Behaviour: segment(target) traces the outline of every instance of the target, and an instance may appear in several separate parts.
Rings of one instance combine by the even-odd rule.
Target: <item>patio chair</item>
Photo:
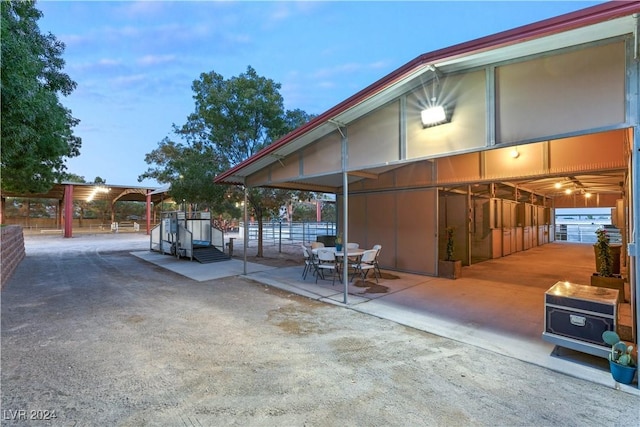
[[[332,285],[335,285],[335,278],[337,273],[338,267],[336,260],[335,253],[333,250],[325,249],[319,249],[317,252],[317,263],[315,266],[316,270],[317,268],[316,281],[317,284],[318,277],[322,275],[322,279],[325,279],[325,271],[332,271]]]
[[[303,251],[304,263],[304,269],[302,274],[302,278],[305,279],[309,271],[314,270],[314,274],[315,274],[315,270],[314,259],[313,255],[306,246],[302,245],[301,246]]]
[[[349,242],[346,244],[347,254],[349,250],[352,250],[359,249],[359,244],[357,243]],[[354,263],[358,261],[358,258],[356,257],[347,257],[349,262],[352,263]]]
[[[323,248],[325,247],[325,244],[321,242],[313,242],[312,241],[311,246],[312,249]]]
[[[378,258],[382,247],[379,243],[375,245],[371,248],[374,249],[377,251],[376,256],[374,262],[375,269],[380,277],[382,277],[378,262]]]
[[[374,265],[376,255],[378,251],[375,249],[370,249],[364,251],[359,263],[353,265],[354,269],[352,280],[355,276],[359,274],[364,282],[368,274],[369,270],[373,270],[376,281],[378,284],[378,273],[376,272],[375,263]]]

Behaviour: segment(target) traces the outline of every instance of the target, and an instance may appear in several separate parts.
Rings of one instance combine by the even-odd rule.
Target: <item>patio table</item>
[[[343,259],[345,255],[345,250],[337,251],[335,247],[321,247],[312,249],[313,256],[317,258],[318,250],[330,250],[334,252],[336,257],[336,263],[341,266],[344,262]],[[347,269],[349,263],[356,265],[360,263],[361,258],[364,253],[365,249],[347,249],[347,255],[349,262],[347,265]],[[354,279],[352,275],[350,280]]]

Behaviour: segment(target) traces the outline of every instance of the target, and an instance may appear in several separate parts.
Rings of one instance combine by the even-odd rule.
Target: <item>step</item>
[[[193,249],[193,258],[201,263],[209,263],[221,261],[225,261],[230,259],[229,255],[221,251],[213,246],[197,248]]]

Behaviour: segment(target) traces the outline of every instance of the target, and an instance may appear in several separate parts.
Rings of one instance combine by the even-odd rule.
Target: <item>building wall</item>
[[[390,161],[396,161],[400,159],[401,148],[400,143],[400,106],[398,100],[379,109],[357,121],[348,127],[348,169],[356,169],[367,166],[383,164]]]
[[[424,161],[409,164],[378,175],[376,179],[365,179],[349,187],[349,240],[359,242],[362,247],[370,248],[377,243],[383,246],[379,259],[382,267],[397,270],[432,275],[436,275],[437,227],[437,189],[432,187],[434,182],[433,162]],[[343,197],[339,197],[337,206],[341,206]]]
[[[509,143],[575,132],[625,123],[625,44],[619,41],[614,43],[554,55],[550,54],[526,61],[503,65],[496,68],[496,109],[497,114],[496,143]]]
[[[13,274],[19,264],[25,256],[24,237],[23,238],[22,228],[18,226],[6,226],[0,228],[0,237],[1,277],[0,289],[4,288],[5,285]]]
[[[425,83],[422,87],[413,91],[407,95],[406,121],[407,135],[407,158],[412,159],[430,156],[454,153],[465,150],[474,149],[480,149],[488,145],[487,138],[487,123],[486,74],[484,70],[462,74],[447,76],[440,79],[438,94],[436,104],[444,106],[450,119],[449,123],[426,128],[423,127],[420,116],[421,111],[432,102],[433,81]]]

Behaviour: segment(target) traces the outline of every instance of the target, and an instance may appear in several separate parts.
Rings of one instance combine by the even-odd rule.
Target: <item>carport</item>
[[[137,201],[146,203],[146,233],[150,234],[151,224],[151,208],[153,203],[159,203],[166,198],[166,190],[148,187],[68,182],[55,183],[47,193],[32,193],[2,192],[0,207],[0,223],[4,223],[6,197],[13,197],[39,199],[53,199],[58,201],[57,214],[57,224],[63,228],[63,237],[68,238],[73,237],[73,202],[77,200],[85,201],[100,200],[107,200],[112,207],[117,201]]]
[[[437,277],[444,227],[455,227],[458,256],[468,265],[540,247],[555,240],[553,225],[555,207],[610,207],[623,236],[623,262],[630,285],[634,342],[638,330],[637,232],[640,228],[638,209],[638,107],[639,103],[638,22],[639,2],[611,2],[422,55],[359,92],[215,179],[216,183],[296,189],[337,194],[339,202],[339,227],[346,241],[357,241],[366,247],[382,243],[381,265],[386,269]],[[430,107],[442,107],[443,116],[429,123]],[[347,276],[343,277],[344,303],[348,303]]]

